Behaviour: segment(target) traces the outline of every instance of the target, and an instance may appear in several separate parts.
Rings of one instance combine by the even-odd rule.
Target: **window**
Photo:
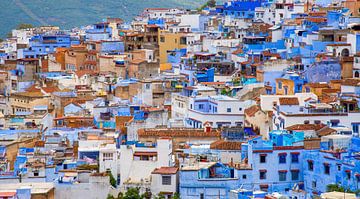
[[[312,188],[315,189],[317,185],[316,186],[316,181],[312,181]]]
[[[180,40],[180,44],[185,45],[187,41],[186,37],[181,37]]]
[[[299,154],[297,153],[292,153],[291,156],[291,162],[294,163],[298,163],[299,161]]]
[[[259,173],[259,178],[262,179],[266,179],[266,170],[260,170]]]
[[[113,154],[111,153],[104,153],[103,156],[103,160],[113,160]]]
[[[314,170],[314,166],[312,161],[308,161],[308,169],[309,171],[313,171]]]
[[[291,172],[291,176],[292,180],[299,180],[299,170],[292,170]]]
[[[248,176],[244,175],[243,174],[242,179],[247,179],[247,177]]]
[[[162,185],[171,185],[171,176],[162,176]]]
[[[260,163],[266,163],[266,154],[260,154]]]
[[[282,89],[282,82],[278,82],[278,88],[281,89]]]
[[[285,171],[279,171],[279,181],[286,181],[286,176],[287,172]]]
[[[346,172],[347,181],[348,180],[352,179],[351,178],[351,171],[349,170],[344,171]]]
[[[204,104],[199,104],[199,109],[204,109]]]
[[[328,175],[330,175],[330,165],[326,163],[324,163],[324,173]]]
[[[200,199],[204,199],[204,193],[200,193]]]
[[[227,108],[227,112],[231,112],[231,108]]]
[[[160,42],[165,42],[165,37],[160,37]]]
[[[341,165],[339,164],[337,164],[337,170],[340,171],[341,171]]]
[[[279,163],[282,164],[286,163],[286,153],[283,153],[279,154]]]
[[[354,133],[359,133],[359,123],[352,123],[352,129]]]

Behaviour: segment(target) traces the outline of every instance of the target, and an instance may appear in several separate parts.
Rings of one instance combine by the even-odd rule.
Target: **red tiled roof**
[[[16,194],[16,192],[0,192],[0,196],[1,198],[14,197]]]
[[[216,141],[212,143],[211,142],[210,149],[227,150],[241,150],[241,146],[242,142],[228,141],[223,140],[220,140]]]
[[[201,84],[206,85],[225,85],[225,82],[201,82]]]
[[[286,128],[286,130],[292,131],[297,130],[312,130],[317,131],[325,127],[327,125],[323,124],[295,124],[297,125],[293,125]]]
[[[80,71],[76,71],[75,73],[79,78],[87,74],[91,74],[90,75],[97,73],[95,71],[91,70],[78,70]]]
[[[44,92],[49,93],[51,93],[60,91],[61,90],[57,87],[43,87],[41,88]]]
[[[321,130],[317,131],[317,135],[321,137],[322,136],[330,135],[331,134],[336,132],[336,130],[329,127],[324,127],[326,128],[320,129]]]
[[[280,100],[279,101],[280,105],[299,105],[299,101],[297,97],[282,97],[278,99]]]
[[[327,88],[330,86],[328,84],[322,83],[309,83],[304,86],[308,86],[314,88]]]
[[[139,129],[138,132],[138,136],[141,137],[148,137],[152,136],[159,137],[206,137],[220,137],[221,133],[220,132],[216,130],[212,130],[211,132],[206,132],[205,133],[203,129],[181,128],[171,128],[167,129]]]
[[[342,85],[351,86],[360,86],[360,79],[355,79],[351,78],[349,79],[345,79],[342,81]]]
[[[137,156],[157,156],[157,152],[150,152],[146,151],[142,152],[138,151],[139,152],[134,152],[134,154],[132,155]]]
[[[178,168],[176,167],[159,167],[161,168],[157,168],[151,173],[154,174],[176,174],[178,172]]]
[[[257,105],[254,105],[246,109],[244,110],[246,111],[244,111],[246,115],[251,117],[255,116],[255,112],[256,114],[260,109],[261,108]]]
[[[233,55],[239,54],[243,53],[243,50],[240,48],[232,52]]]
[[[332,44],[328,44],[327,46],[351,46],[351,44],[345,43],[336,43]]]

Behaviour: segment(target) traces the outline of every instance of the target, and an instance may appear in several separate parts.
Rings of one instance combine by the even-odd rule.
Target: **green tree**
[[[143,196],[140,195],[139,188],[132,188],[128,189],[123,198],[124,199],[143,199]]]
[[[165,196],[161,194],[158,194],[158,195],[153,198],[155,199],[165,199]]]
[[[179,193],[175,193],[173,197],[171,198],[174,199],[180,199],[181,198]]]
[[[110,170],[108,173],[108,174],[110,178],[110,184],[114,187],[116,187],[117,183],[116,179],[114,177],[111,172]]]
[[[6,36],[7,38],[11,38],[12,36],[12,32],[8,32]]]
[[[208,0],[207,3],[206,3],[208,7],[212,8],[216,7],[216,0]]]
[[[114,196],[113,196],[110,194],[108,194],[107,197],[107,199],[115,199]]]
[[[4,40],[0,38],[0,43],[4,41]]]
[[[35,27],[31,24],[22,23],[18,25],[16,29],[20,30],[18,29],[26,29]]]

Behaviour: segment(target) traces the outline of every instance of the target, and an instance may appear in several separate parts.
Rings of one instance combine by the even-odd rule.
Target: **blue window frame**
[[[286,154],[279,154],[279,163],[281,164],[285,164],[286,162]]]
[[[298,163],[299,161],[299,154],[297,153],[292,153],[291,156],[291,162],[294,163]]]
[[[279,171],[279,181],[286,181],[286,176],[287,172],[281,171]]]

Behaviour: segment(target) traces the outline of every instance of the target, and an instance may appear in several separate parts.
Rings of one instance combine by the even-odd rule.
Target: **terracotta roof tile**
[[[154,174],[176,174],[178,172],[178,168],[176,167],[159,167],[161,168],[157,168],[151,173]]]
[[[299,105],[299,101],[297,97],[282,97],[278,99],[280,100],[279,101],[280,105]]]
[[[312,130],[317,131],[325,127],[327,125],[323,124],[295,124],[297,125],[293,125],[286,128],[286,130],[292,131],[297,130]]]
[[[256,113],[260,110],[260,106],[256,105],[254,105],[248,108],[244,110],[246,111],[244,111],[246,115],[251,117],[255,116]]]
[[[324,127],[326,128],[320,129],[321,130],[317,131],[317,135],[321,137],[322,136],[330,135],[331,134],[336,132],[336,130],[329,127]]]
[[[344,79],[342,83],[342,85],[351,86],[360,86],[360,79]]]
[[[329,85],[325,83],[309,83],[304,86],[309,86],[313,88],[329,88]]]
[[[211,142],[210,149],[227,150],[241,150],[241,146],[242,142],[228,141],[223,140],[220,140],[216,141],[212,143]]]
[[[150,129],[139,129],[138,132],[138,136],[141,137],[148,137],[152,136],[159,137],[190,137],[188,136],[195,137],[218,137],[222,136],[220,132],[216,130],[212,130],[211,132],[206,132],[205,133],[203,129],[181,128],[175,128],[161,129],[157,129],[154,128]]]

